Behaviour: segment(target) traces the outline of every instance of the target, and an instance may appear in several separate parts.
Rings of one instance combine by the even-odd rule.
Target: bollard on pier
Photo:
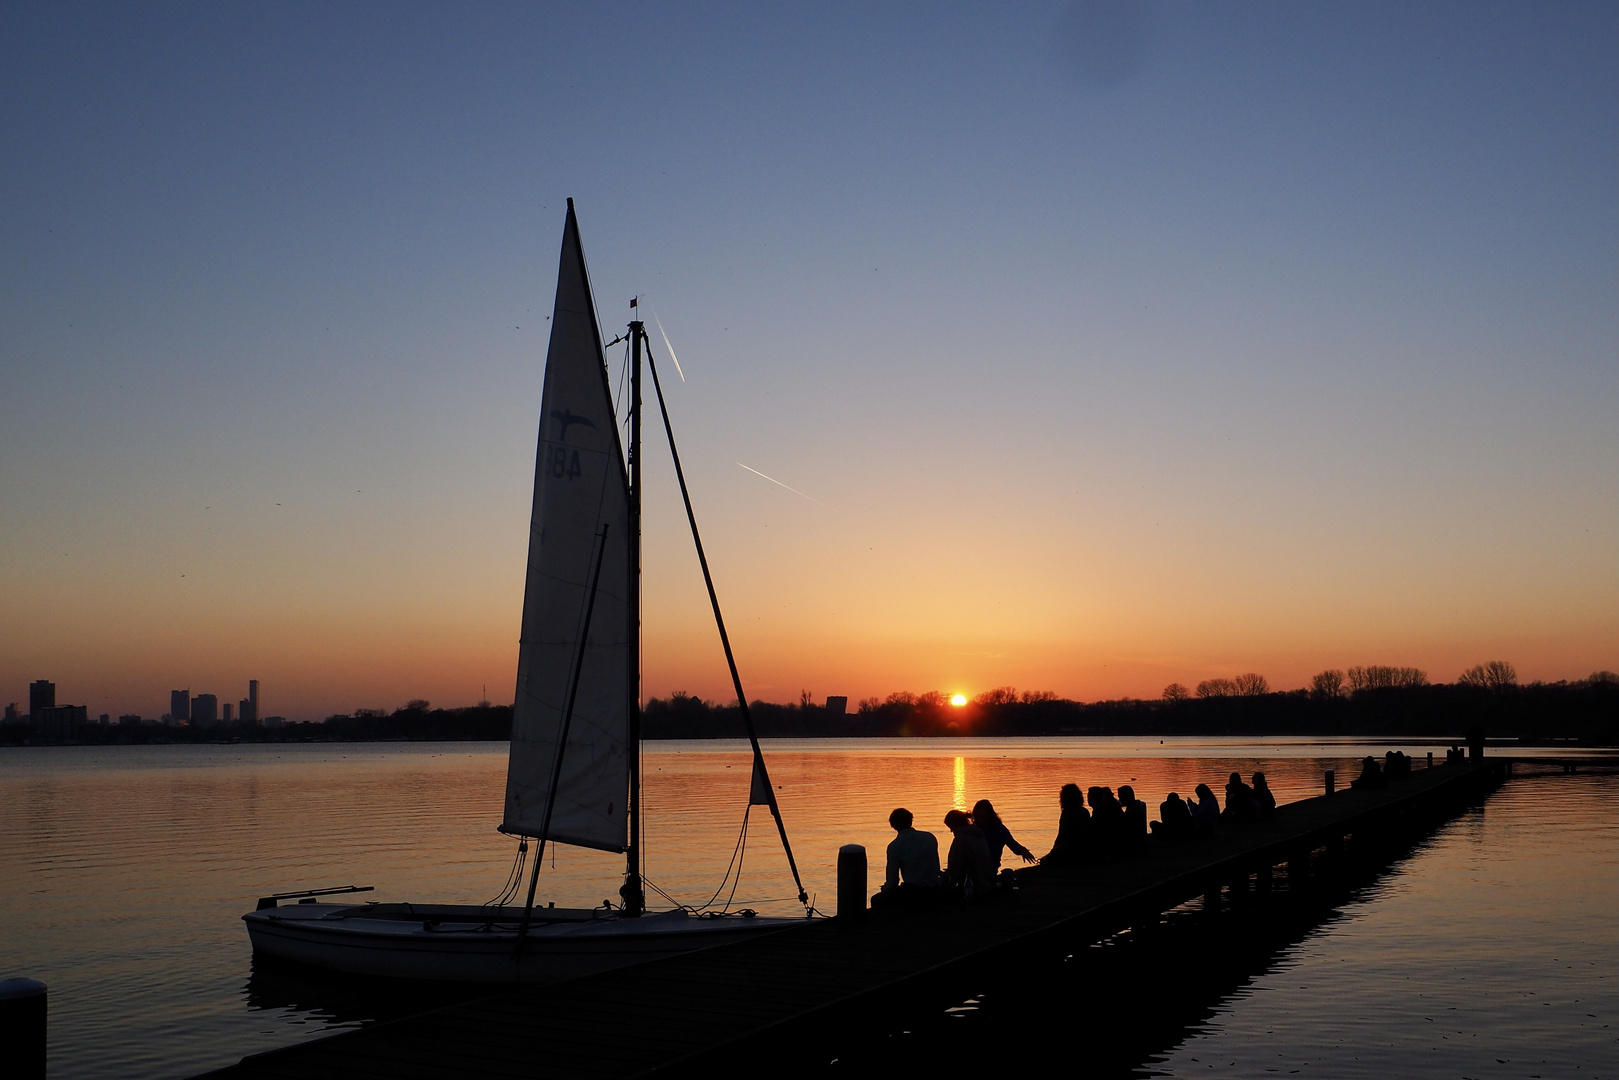
[[[1335,792],[1335,770],[1330,769],[1325,771],[1325,776],[1324,780],[1325,788],[1325,794],[1331,797]]]
[[[6,1075],[21,1080],[42,1080],[46,1075],[47,1045],[47,988],[44,983],[28,978],[0,979],[0,1039]]]
[[[863,845],[849,844],[840,847],[837,860],[837,905],[836,914],[838,918],[848,918],[864,914],[867,904],[868,880],[867,853]]]

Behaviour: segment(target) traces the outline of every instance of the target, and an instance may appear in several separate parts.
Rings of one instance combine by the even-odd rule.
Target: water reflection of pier
[[[1132,861],[1030,876],[1017,893],[1000,901],[893,919],[868,916],[820,921],[765,938],[552,986],[510,991],[250,1058],[216,1076],[312,1079],[328,1076],[614,1076],[732,1069],[790,1054],[798,1072],[839,1058],[894,1065],[906,1060],[897,1033],[951,1009],[975,1009],[987,994],[996,1007],[1013,1007],[1014,986],[1038,999],[1041,985],[1066,963],[1093,964],[1100,997],[1140,1001],[1144,986],[1119,983],[1132,970],[1204,971],[1214,951],[1226,958],[1221,970],[1248,971],[1330,914],[1356,882],[1368,879],[1442,822],[1488,793],[1508,774],[1504,759],[1422,769],[1385,791],[1344,791],[1283,806],[1271,822],[1249,824],[1205,843],[1165,846]],[[1169,1009],[1105,1008],[1083,1019],[1096,1038],[1100,1020],[1124,1057],[1104,1064],[1122,1070],[1216,1003],[1226,989],[1218,978],[1195,988],[1169,986]]]

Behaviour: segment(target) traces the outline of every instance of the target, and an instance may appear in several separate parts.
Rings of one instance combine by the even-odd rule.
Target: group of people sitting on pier
[[[970,813],[952,808],[942,821],[951,834],[951,844],[941,867],[938,839],[933,833],[915,828],[912,812],[898,807],[888,817],[896,836],[887,848],[885,879],[881,890],[872,900],[873,909],[903,909],[931,906],[949,899],[984,899],[1008,884],[1014,872],[1001,866],[1006,850],[1039,866],[1071,866],[1124,859],[1147,847],[1149,836],[1166,841],[1189,840],[1216,835],[1223,820],[1230,822],[1267,820],[1275,814],[1276,800],[1262,772],[1253,773],[1251,786],[1233,771],[1226,786],[1225,808],[1206,783],[1197,785],[1193,802],[1172,791],[1160,806],[1159,820],[1148,823],[1147,808],[1129,784],[1121,785],[1116,796],[1108,786],[1093,786],[1084,792],[1074,783],[1064,784],[1059,792],[1060,813],[1057,836],[1049,853],[1039,859],[1013,836],[988,799],[978,800]]]
[[[899,807],[889,815],[889,822],[897,837],[888,845],[885,879],[881,892],[872,898],[873,909],[922,907],[957,898],[973,899],[989,897],[998,888],[1003,856],[1008,849],[1028,863],[1037,861],[1033,853],[1016,840],[987,800],[978,800],[971,814],[953,808],[943,819],[953,838],[942,870],[936,835],[915,828],[912,812]]]
[[[1375,757],[1368,756],[1363,760],[1361,774],[1350,783],[1353,789],[1382,789],[1387,787],[1390,782],[1408,778],[1411,772],[1411,762],[1409,757],[1400,751],[1388,751],[1381,767]]]

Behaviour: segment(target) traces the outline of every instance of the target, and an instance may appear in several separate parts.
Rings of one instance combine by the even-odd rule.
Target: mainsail
[[[637,673],[631,669],[630,589],[635,537],[631,535],[629,487],[597,320],[571,198],[562,246],[542,400],[503,832],[613,851],[626,850],[631,710],[637,707]],[[608,530],[587,641],[580,640],[602,526]],[[579,649],[583,652],[576,698],[564,748],[558,745]],[[564,752],[548,829],[545,822],[558,751]]]

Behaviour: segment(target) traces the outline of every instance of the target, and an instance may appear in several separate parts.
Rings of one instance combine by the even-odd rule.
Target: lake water
[[[52,1077],[180,1077],[418,1004],[329,991],[255,972],[240,916],[263,893],[351,883],[376,886],[375,899],[482,903],[501,891],[516,845],[496,832],[504,785],[505,745],[484,743],[3,749],[0,766],[0,976],[27,975],[50,983]],[[1455,821],[1315,930],[1215,1001],[1215,1011],[1140,1064],[1171,1075],[1306,1073],[1325,1075],[1616,1076],[1619,989],[1619,779],[1583,775],[1513,780],[1480,810]],[[1229,771],[1264,769],[1282,802],[1319,793],[1325,768],[1349,775],[1358,757],[1390,748],[1350,742],[1084,739],[777,741],[766,750],[805,885],[831,907],[837,846],[865,843],[879,874],[889,809],[905,804],[923,826],[987,796],[1025,845],[1043,852],[1056,830],[1058,786],[1132,783],[1149,805],[1203,781],[1219,790]],[[749,789],[746,743],[648,743],[644,751],[647,877],[682,903],[707,902],[732,859]],[[789,915],[794,891],[769,815],[756,810],[733,905]],[[565,848],[546,858],[538,899],[588,907],[617,894],[621,857]],[[986,1003],[956,1014],[974,1039],[1023,1044]]]

